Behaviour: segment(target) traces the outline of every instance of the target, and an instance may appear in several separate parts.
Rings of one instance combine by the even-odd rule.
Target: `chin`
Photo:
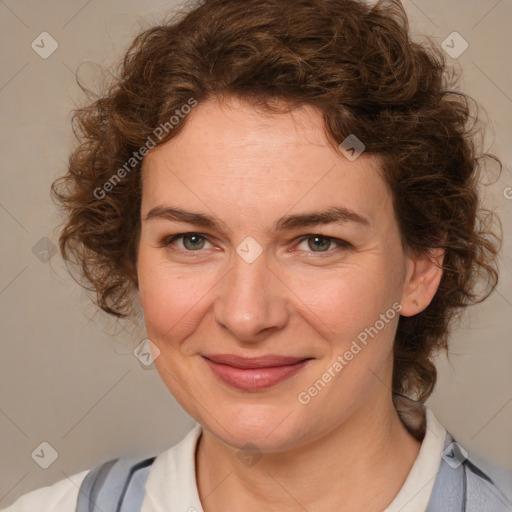
[[[225,443],[237,449],[243,449],[247,443],[254,444],[260,451],[275,452],[284,451],[297,443],[302,435],[303,429],[298,426],[292,412],[281,406],[265,404],[249,404],[245,406],[238,405],[230,411],[222,411],[219,407],[214,417],[202,417],[197,420],[206,429],[210,431]]]

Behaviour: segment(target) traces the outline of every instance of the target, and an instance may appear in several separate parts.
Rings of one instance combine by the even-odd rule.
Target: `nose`
[[[214,305],[214,318],[218,325],[230,332],[233,337],[244,343],[252,343],[260,341],[270,334],[283,328],[289,320],[289,290],[277,276],[276,271],[270,268],[263,253],[254,261],[250,264],[237,255],[231,269],[219,284]]]

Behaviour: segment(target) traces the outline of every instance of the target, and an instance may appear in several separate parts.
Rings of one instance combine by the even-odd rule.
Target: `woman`
[[[441,52],[409,41],[406,15],[398,1],[371,6],[355,0],[206,0],[179,18],[140,34],[127,52],[119,76],[106,95],[75,113],[80,145],[71,155],[68,174],[51,187],[68,218],[60,239],[63,258],[78,264],[83,285],[96,292],[99,307],[117,317],[133,316],[139,304],[144,314],[148,349],[167,388],[198,425],[180,443],[161,454],[140,461],[114,460],[22,497],[5,512],[28,510],[219,511],[393,511],[512,510],[507,497],[424,405],[437,380],[432,354],[446,347],[453,320],[466,306],[485,299],[498,283],[495,262],[500,240],[486,224],[477,193],[480,157],[474,145],[468,97],[450,89]],[[487,277],[488,288],[481,298],[473,291],[476,275]]]

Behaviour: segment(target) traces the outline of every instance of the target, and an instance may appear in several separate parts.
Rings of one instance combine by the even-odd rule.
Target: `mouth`
[[[212,354],[202,356],[205,361],[214,374],[218,378],[223,382],[238,389],[249,391],[258,391],[270,388],[290,378],[304,368],[312,358],[296,357],[275,355],[253,358],[244,358],[229,354]]]

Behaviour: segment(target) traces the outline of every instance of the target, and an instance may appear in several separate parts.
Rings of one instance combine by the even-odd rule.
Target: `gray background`
[[[117,322],[96,311],[84,293],[68,275],[59,255],[53,255],[52,244],[57,244],[59,219],[49,196],[50,183],[65,171],[67,157],[74,143],[70,127],[70,111],[84,99],[73,76],[77,69],[82,80],[93,87],[102,78],[98,64],[106,68],[120,56],[136,33],[157,22],[178,3],[160,0],[79,0],[23,1],[0,0],[0,39],[2,63],[0,68],[1,154],[0,224],[2,236],[2,262],[0,272],[0,313],[2,334],[0,348],[0,507],[10,503],[23,493],[52,483],[118,455],[160,453],[180,439],[194,423],[172,398],[154,369],[146,369],[132,353],[144,337],[143,331]],[[489,123],[487,149],[499,155],[505,165],[501,178],[485,189],[486,204],[501,216],[505,233],[499,291],[482,305],[472,309],[452,341],[450,361],[441,356],[437,389],[427,403],[439,419],[468,450],[512,471],[512,243],[509,235],[512,224],[512,199],[507,199],[505,191],[512,186],[510,137],[512,126],[512,75],[510,63],[512,0],[419,0],[404,2],[415,38],[430,36],[439,43],[456,30],[470,45],[459,58],[448,61],[464,71],[460,87],[484,105]],[[44,30],[58,42],[57,50],[44,60],[30,46]],[[48,469],[42,469],[30,455],[45,441],[58,452],[58,457]]]

